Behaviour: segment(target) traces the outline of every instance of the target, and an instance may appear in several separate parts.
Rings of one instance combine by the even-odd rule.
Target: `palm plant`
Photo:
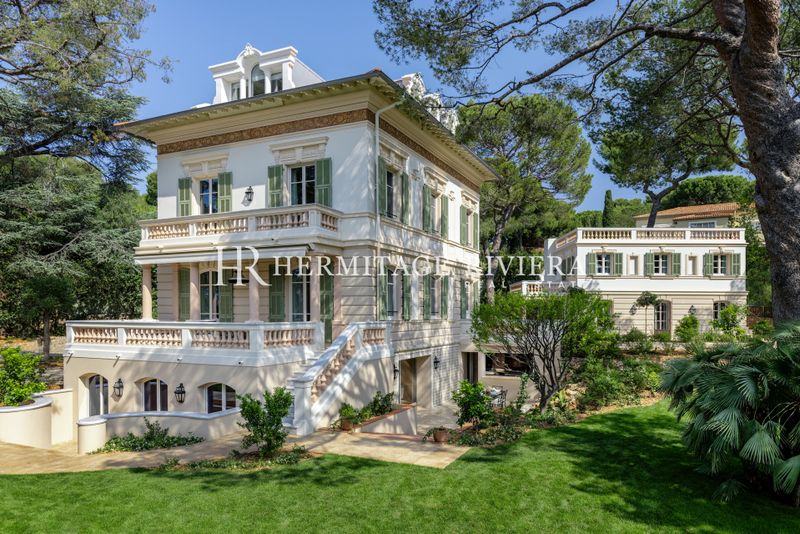
[[[688,448],[702,459],[705,473],[726,476],[715,496],[727,501],[737,494],[745,483],[755,486],[770,483],[776,492],[788,495],[794,507],[800,506],[800,370],[800,322],[781,325],[771,339],[743,344],[720,345],[706,349],[701,342],[692,347],[692,358],[669,361],[662,376],[662,388],[671,398],[671,408],[676,411],[679,419],[686,417],[690,421],[685,429],[683,439]]]

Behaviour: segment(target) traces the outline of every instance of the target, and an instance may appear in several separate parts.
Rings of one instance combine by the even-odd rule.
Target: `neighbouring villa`
[[[158,219],[142,222],[142,236],[134,258],[143,270],[142,320],[68,322],[63,386],[72,393],[71,409],[59,411],[74,429],[80,452],[95,450],[110,436],[141,430],[144,417],[162,422],[172,430],[211,438],[237,430],[237,395],[249,393],[257,397],[267,388],[286,387],[294,396],[294,407],[285,423],[293,434],[306,435],[333,422],[343,401],[361,407],[378,391],[396,392],[401,401],[428,408],[442,404],[465,376],[476,380],[480,361],[468,334],[470,313],[479,295],[478,213],[480,185],[494,177],[493,170],[454,139],[455,116],[442,111],[430,112],[422,104],[438,97],[427,93],[418,74],[394,81],[379,70],[326,82],[300,60],[292,46],[263,53],[249,45],[233,60],[210,67],[217,91],[212,102],[185,111],[119,125],[122,130],[152,141],[157,147]],[[405,274],[419,256],[431,259],[428,274]],[[388,260],[373,268],[374,255]],[[254,250],[259,259],[250,272]]]
[[[646,228],[648,214],[635,216],[635,228],[578,228],[560,237],[545,242],[545,266],[559,266],[561,271],[549,270],[542,281],[524,281],[515,283],[510,289],[530,296],[571,285],[598,292],[612,303],[612,310],[622,333],[634,328],[649,332],[673,332],[680,319],[689,314],[697,315],[702,330],[707,330],[723,308],[730,304],[745,305],[747,300],[745,268],[746,248],[744,229],[728,227],[730,218],[738,212],[735,202],[675,208],[658,212],[655,228]],[[646,313],[634,304],[644,290],[654,293],[661,301]]]

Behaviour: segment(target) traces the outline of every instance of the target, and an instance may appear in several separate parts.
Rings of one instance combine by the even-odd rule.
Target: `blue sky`
[[[199,103],[213,100],[214,86],[207,66],[235,58],[247,42],[263,51],[291,45],[298,49],[300,58],[326,80],[357,74],[378,67],[394,78],[410,72],[422,72],[429,89],[443,89],[433,77],[424,61],[412,61],[402,65],[394,64],[376,45],[373,34],[378,25],[369,0],[352,0],[326,1],[314,0],[238,2],[227,8],[217,1],[199,0],[170,0],[156,3],[156,11],[146,19],[139,47],[150,49],[155,58],[169,56],[174,62],[171,83],[164,83],[158,71],[152,70],[146,82],[134,85],[132,92],[149,100],[139,111],[140,119],[187,109]],[[489,81],[502,82],[548,63],[547,56],[515,53],[501,58],[489,73]],[[615,198],[640,196],[635,191],[619,189],[592,165],[590,169],[594,176],[592,189],[579,209],[602,209],[604,190],[613,189]]]

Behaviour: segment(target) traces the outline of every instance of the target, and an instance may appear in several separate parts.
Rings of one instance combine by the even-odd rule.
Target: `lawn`
[[[445,470],[441,470],[336,456],[329,456],[255,473],[120,470],[72,474],[0,477],[0,532],[74,532],[101,531],[124,532],[223,532],[246,531],[295,532],[385,531],[478,532],[792,532],[800,531],[800,512],[760,497],[746,495],[728,506],[708,500],[716,484],[694,472],[695,463],[680,443],[680,427],[662,403],[651,407],[632,408],[595,416],[572,426],[531,432],[519,444],[493,450],[473,450]]]

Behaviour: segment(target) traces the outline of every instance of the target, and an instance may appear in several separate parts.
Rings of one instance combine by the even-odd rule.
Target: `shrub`
[[[371,416],[378,416],[386,414],[392,411],[394,407],[394,393],[381,394],[383,393],[381,391],[377,391],[373,398],[365,408],[366,409],[368,408],[371,413]],[[368,417],[364,417],[366,420]]]
[[[635,354],[640,355],[644,355],[652,353],[654,350],[653,342],[645,333],[635,328],[633,328],[622,337],[622,341],[628,344],[629,350]]]
[[[551,405],[543,412],[530,412],[528,415],[529,421],[532,426],[546,427],[559,426],[574,422],[577,417],[577,412],[566,406],[559,406]]]
[[[184,436],[180,435],[174,436],[170,436],[167,428],[162,427],[157,421],[151,423],[146,417],[144,421],[146,429],[145,433],[141,436],[137,436],[130,432],[125,436],[115,436],[108,440],[104,446],[94,453],[120,451],[135,452],[156,449],[178,447],[198,443],[204,441],[203,437],[195,436]]]
[[[579,380],[585,385],[585,391],[578,401],[581,409],[595,409],[617,403],[637,403],[643,392],[656,392],[660,386],[660,376],[661,366],[646,359],[627,358],[621,362],[610,364],[597,359],[590,359],[586,361],[579,374]]]
[[[2,367],[0,367],[0,405],[17,406],[28,400],[33,394],[46,390],[46,384],[40,380],[41,374],[40,366],[41,358],[34,354],[22,352],[19,348],[0,349],[0,355],[3,361]]]
[[[351,404],[345,402],[340,406],[339,413],[339,419],[349,419],[355,422],[359,419],[359,411],[354,408]]]
[[[764,319],[757,321],[752,328],[752,332],[753,336],[759,339],[764,339],[769,337],[774,334],[774,327],[772,321]]]
[[[463,426],[465,423],[470,422],[476,427],[487,424],[491,421],[492,417],[491,397],[485,390],[484,385],[480,383],[473,383],[465,380],[461,382],[458,390],[453,393],[453,399],[459,408],[458,417],[458,424]]]
[[[241,408],[241,416],[245,422],[238,425],[250,432],[242,439],[242,446],[246,448],[256,444],[262,457],[272,454],[283,446],[288,433],[283,429],[283,420],[288,414],[293,401],[293,396],[282,387],[278,387],[272,393],[268,390],[263,393],[264,400],[263,404],[248,394],[239,397]]]
[[[677,339],[681,342],[686,343],[690,342],[699,337],[699,320],[695,315],[689,314],[681,318],[678,323],[675,330]]]
[[[746,308],[733,304],[729,304],[720,310],[718,318],[712,321],[713,328],[721,332],[723,335],[732,337],[734,339],[738,339],[744,336],[745,332],[741,325],[743,319],[746,313]]]
[[[652,340],[656,342],[665,343],[669,343],[672,339],[671,332],[667,331],[662,331],[652,334]]]

